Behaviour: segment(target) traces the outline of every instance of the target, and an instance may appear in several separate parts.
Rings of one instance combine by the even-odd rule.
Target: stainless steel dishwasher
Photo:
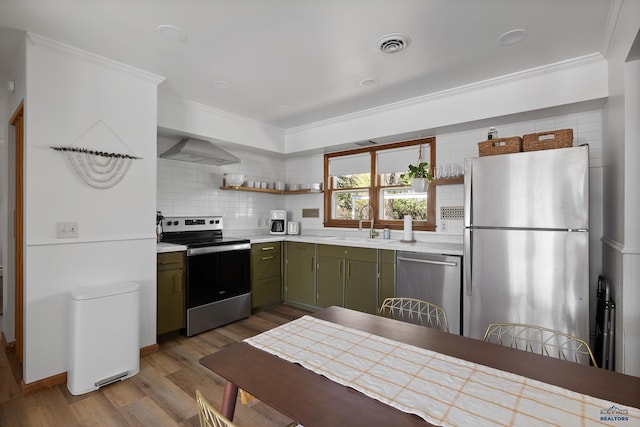
[[[439,255],[411,252],[397,251],[396,296],[415,298],[430,302],[445,309],[450,333],[461,334],[461,296],[462,280],[461,257],[450,255]]]

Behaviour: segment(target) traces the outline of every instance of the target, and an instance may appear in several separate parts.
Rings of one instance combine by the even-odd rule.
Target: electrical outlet
[[[56,232],[57,238],[75,238],[79,237],[78,228],[78,222],[57,222]]]
[[[448,226],[447,221],[441,221],[441,231],[443,232],[447,232],[448,230]]]

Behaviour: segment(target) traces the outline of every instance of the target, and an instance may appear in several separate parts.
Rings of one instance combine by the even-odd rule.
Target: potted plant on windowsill
[[[408,172],[401,174],[400,177],[406,182],[411,181],[411,187],[414,192],[426,192],[428,188],[429,182],[433,179],[433,175],[430,173],[429,166],[427,162],[420,162],[416,165],[408,164]]]

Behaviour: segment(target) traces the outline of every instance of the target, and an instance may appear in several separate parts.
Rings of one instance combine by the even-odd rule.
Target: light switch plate
[[[78,222],[57,222],[57,226],[56,231],[57,238],[76,238],[79,236],[78,229]]]

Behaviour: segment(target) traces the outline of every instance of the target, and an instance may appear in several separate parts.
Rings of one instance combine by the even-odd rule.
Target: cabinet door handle
[[[275,257],[273,256],[266,256],[264,257],[263,257],[260,259],[264,261],[272,259]]]
[[[348,280],[350,277],[350,267],[351,263],[349,262],[346,263],[347,269],[347,276],[346,276]]]
[[[338,276],[341,277],[342,277],[342,261],[339,261],[338,264]]]
[[[311,257],[311,271],[314,271],[314,259],[315,258]]]
[[[262,251],[266,251],[273,250],[276,248],[272,246],[273,247],[265,247],[261,248]]]

